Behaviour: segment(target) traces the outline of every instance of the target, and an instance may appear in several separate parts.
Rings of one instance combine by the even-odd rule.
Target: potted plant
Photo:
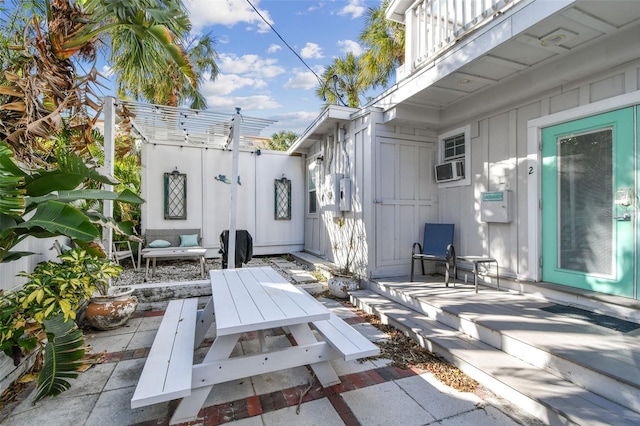
[[[75,249],[60,256],[61,260],[75,262],[77,266],[77,273],[89,281],[92,289],[84,314],[85,319],[95,328],[102,330],[108,330],[120,327],[126,324],[135,311],[138,304],[137,297],[132,294],[134,289],[127,287],[111,286],[112,279],[117,277],[122,272],[122,267],[103,257],[89,253],[85,250]]]
[[[82,333],[76,323],[77,314],[84,302],[100,289],[106,291],[108,281],[121,272],[121,267],[97,256],[82,248],[76,248],[61,254],[58,259],[39,263],[31,273],[23,272],[18,274],[28,280],[19,290],[4,293],[0,305],[0,347],[5,353],[13,358],[15,366],[19,364],[23,356],[39,348],[44,355],[43,367],[38,376],[38,390],[36,401],[47,395],[55,395],[67,389],[71,385],[64,379],[77,376],[76,372],[85,353],[83,345]]]
[[[43,367],[38,377],[38,399],[48,395],[57,395],[71,386],[65,379],[75,376],[84,352],[82,334],[75,321],[81,303],[91,298],[100,285],[104,290],[106,281],[119,273],[119,267],[108,263],[100,246],[93,243],[102,236],[98,226],[119,229],[115,222],[94,211],[84,211],[76,204],[82,200],[111,200],[139,205],[143,200],[129,190],[118,193],[111,191],[91,188],[88,183],[116,184],[112,178],[102,175],[93,167],[88,166],[81,157],[66,148],[64,133],[56,146],[55,158],[47,157],[47,164],[33,169],[22,169],[14,158],[14,154],[5,141],[0,141],[0,190],[3,206],[0,210],[0,263],[9,262],[34,253],[15,249],[21,242],[30,237],[45,238],[63,235],[70,238],[80,248],[65,254],[65,258],[57,262],[43,262],[30,274],[22,274],[28,281],[23,287],[15,291],[0,292],[0,349],[18,365],[25,354],[44,353]],[[43,352],[34,352],[39,348],[45,348]],[[94,256],[89,260],[85,259],[88,255]]]
[[[338,261],[338,268],[331,270],[327,284],[330,291],[335,297],[341,298],[345,298],[349,297],[349,292],[357,289],[360,281],[358,274],[354,270],[354,263],[357,252],[356,223],[355,219],[348,225],[344,218],[340,218],[337,223],[336,242],[334,245],[334,252]]]

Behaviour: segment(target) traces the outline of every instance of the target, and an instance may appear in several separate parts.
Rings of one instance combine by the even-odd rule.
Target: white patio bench
[[[331,312],[329,320],[313,321],[312,325],[324,338],[327,343],[342,355],[344,360],[348,361],[366,357],[379,355],[380,351],[379,347],[373,343],[335,314]]]
[[[190,395],[192,390],[192,376],[194,349],[196,338],[196,323],[198,319],[197,298],[179,300],[171,300],[168,305],[146,361],[131,401],[131,408],[136,408],[184,397]]]

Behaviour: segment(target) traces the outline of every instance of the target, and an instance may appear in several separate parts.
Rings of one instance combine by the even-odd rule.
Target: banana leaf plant
[[[8,262],[34,253],[21,251],[13,251],[14,247],[28,237],[45,238],[64,235],[83,247],[100,238],[101,232],[96,224],[112,227],[116,232],[124,233],[113,220],[105,218],[97,212],[83,211],[73,204],[83,200],[110,200],[132,204],[139,204],[145,201],[130,190],[125,190],[120,193],[101,189],[86,189],[81,186],[91,181],[101,184],[118,184],[115,180],[99,173],[95,168],[90,168],[76,153],[60,150],[57,155],[57,168],[51,169],[41,168],[30,172],[21,169],[15,162],[12,149],[5,142],[0,142],[0,244],[0,262]]]
[[[85,353],[82,332],[73,321],[65,320],[61,313],[44,322],[48,343],[44,355],[43,367],[38,377],[38,390],[35,398],[35,402],[47,396],[55,396],[70,388],[70,383],[65,379],[78,377],[77,371],[82,365],[82,359]]]
[[[61,236],[69,236],[80,248],[76,258],[61,256],[61,264],[50,262],[40,264],[32,274],[23,275],[31,280],[19,291],[1,294],[0,303],[0,349],[13,358],[16,365],[25,353],[35,349],[43,331],[48,339],[44,351],[44,363],[39,378],[37,399],[62,392],[70,386],[64,379],[74,377],[78,364],[78,356],[84,353],[82,335],[75,324],[75,311],[79,305],[78,298],[88,298],[97,287],[96,273],[108,273],[111,278],[119,273],[106,257],[99,241],[102,227],[109,226],[117,232],[122,232],[117,223],[98,212],[81,210],[79,202],[107,200],[136,204],[145,201],[128,189],[118,193],[98,188],[103,184],[117,184],[114,179],[99,173],[95,167],[90,167],[81,156],[60,146],[49,168],[41,167],[34,170],[25,170],[16,162],[11,146],[0,140],[0,262],[9,262],[34,253],[13,249],[28,237],[43,238]],[[109,270],[95,266],[102,263],[113,267]]]

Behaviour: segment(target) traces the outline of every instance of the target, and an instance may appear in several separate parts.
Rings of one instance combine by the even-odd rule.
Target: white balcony
[[[459,40],[488,23],[522,0],[419,0],[414,2],[408,7],[403,16],[396,12],[405,8],[401,5],[408,5],[408,0],[397,0],[392,3],[387,11],[387,18],[404,23],[406,28],[405,68],[402,73],[407,75],[438,58]]]

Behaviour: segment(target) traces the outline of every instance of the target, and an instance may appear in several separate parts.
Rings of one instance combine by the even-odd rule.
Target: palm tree
[[[263,143],[262,146],[264,149],[284,151],[287,151],[294,141],[298,138],[298,134],[292,131],[279,130],[279,132],[272,134],[271,139]]]
[[[369,87],[386,86],[390,77],[396,68],[404,63],[405,30],[403,25],[386,19],[385,12],[390,0],[385,0],[377,9],[369,8],[366,21],[366,26],[359,36],[365,50],[360,59],[360,77],[363,85]]]
[[[32,0],[27,4],[14,10],[13,25],[5,29],[16,34],[16,43],[1,51],[3,64],[7,64],[0,89],[0,137],[9,143],[20,160],[27,163],[37,162],[42,143],[61,128],[64,116],[78,137],[73,146],[83,153],[92,141],[91,131],[102,106],[93,91],[94,84],[99,83],[99,73],[95,67],[98,45],[107,44],[113,31],[125,29],[131,37],[132,50],[141,45],[152,46],[163,53],[163,61],[136,62],[137,66],[148,74],[165,72],[168,57],[192,85],[197,88],[198,80],[184,50],[174,36],[188,31],[190,24],[181,0]],[[77,72],[79,63],[90,69],[84,76]]]
[[[187,57],[193,68],[198,80],[195,86],[175,64],[167,60],[161,52],[149,52],[150,48],[141,48],[140,52],[144,54],[153,55],[155,61],[158,57],[164,65],[163,73],[142,74],[134,61],[129,60],[126,52],[113,51],[112,58],[118,84],[118,96],[136,99],[143,99],[152,103],[176,107],[188,103],[190,109],[206,109],[207,105],[206,100],[199,90],[207,74],[212,81],[218,76],[218,67],[216,62],[218,55],[215,49],[215,39],[211,34],[207,34],[197,39],[191,39],[187,44],[185,50]],[[114,35],[114,43],[118,44],[123,32],[119,31]],[[189,37],[183,35],[183,40]]]
[[[366,91],[366,87],[362,85],[362,81],[359,77],[360,69],[359,61],[354,54],[350,52],[344,57],[335,58],[332,64],[327,67],[323,73],[322,78],[324,84],[316,89],[316,95],[325,100],[325,105],[334,104],[338,103],[350,107],[356,108],[360,105],[359,98]],[[347,101],[345,102],[343,98],[346,93]]]

